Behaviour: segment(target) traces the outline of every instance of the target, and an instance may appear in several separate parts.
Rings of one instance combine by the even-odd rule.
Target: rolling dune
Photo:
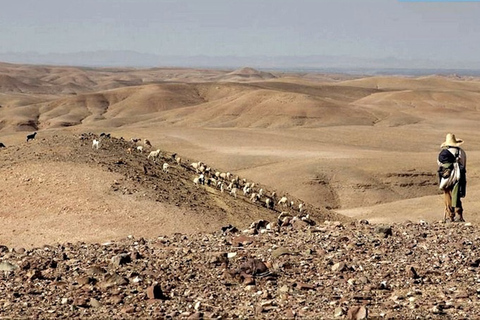
[[[446,133],[453,132],[464,141],[468,156],[468,185],[472,192],[465,200],[466,219],[475,222],[480,221],[475,214],[480,206],[474,198],[479,179],[480,134],[478,130],[480,86],[479,79],[437,76],[421,77],[351,77],[344,75],[331,75],[267,72],[246,68],[237,70],[163,69],[106,69],[0,64],[0,141],[11,148],[28,151],[34,143],[24,141],[27,133],[38,131],[36,142],[37,154],[25,162],[8,157],[11,165],[2,164],[1,169],[14,175],[22,171],[32,159],[57,152],[67,146],[51,144],[51,137],[63,137],[89,132],[97,133],[106,132],[117,138],[148,138],[154,146],[165,152],[176,153],[189,162],[202,161],[220,170],[233,172],[281,194],[288,194],[323,212],[340,213],[358,219],[366,218],[381,222],[425,219],[435,221],[442,217],[443,208],[436,184],[436,157]],[[8,179],[9,197],[19,197],[20,192],[14,180]],[[190,225],[175,225],[159,221],[171,233],[176,229],[193,230]],[[2,202],[5,212],[18,210],[3,197]],[[77,164],[61,160],[62,170],[67,172]],[[140,215],[143,207],[134,203],[130,208],[134,215]],[[212,225],[216,217],[206,214],[198,218]],[[82,161],[79,165],[98,170],[96,163]],[[39,205],[38,209],[46,216],[52,209]],[[38,200],[36,193],[26,188],[29,198]],[[89,182],[81,177],[78,183],[90,183],[96,178],[93,174]],[[55,194],[58,190],[52,185],[45,192]],[[212,212],[221,209],[211,201]],[[173,204],[164,198],[162,204],[168,207]],[[41,166],[31,172],[33,176],[42,170]],[[189,224],[188,218],[180,221]],[[42,149],[42,142],[49,145]]]

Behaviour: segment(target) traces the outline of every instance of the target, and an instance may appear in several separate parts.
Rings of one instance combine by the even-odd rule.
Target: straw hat
[[[448,133],[446,136],[445,142],[442,143],[441,147],[447,147],[445,146],[453,147],[457,147],[461,145],[464,141],[461,139],[456,139],[455,135],[451,133]]]

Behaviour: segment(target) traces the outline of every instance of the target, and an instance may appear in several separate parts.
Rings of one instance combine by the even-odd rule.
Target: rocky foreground
[[[0,252],[0,318],[100,318],[217,319],[243,318],[284,319],[470,319],[480,316],[480,231],[470,224],[412,223],[376,226],[364,221],[343,224],[339,222],[327,222],[313,226],[303,220],[294,218],[268,224],[265,220],[254,223],[250,229],[241,231],[229,226],[211,234],[161,236],[151,239],[130,237],[121,241],[100,244],[70,243],[31,249],[1,247]]]

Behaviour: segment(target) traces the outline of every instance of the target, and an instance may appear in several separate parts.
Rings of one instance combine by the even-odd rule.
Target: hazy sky
[[[416,2],[392,0],[20,0],[4,1],[0,13],[0,52],[12,52],[67,53],[81,51],[110,50],[126,50],[163,55],[264,55],[268,56],[289,55],[343,55],[359,57],[378,57],[417,58],[450,61],[480,61],[480,2],[459,1]]]

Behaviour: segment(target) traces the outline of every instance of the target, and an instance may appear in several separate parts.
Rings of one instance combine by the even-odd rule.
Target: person
[[[448,219],[453,222],[457,214],[459,217],[459,221],[465,221],[463,217],[463,208],[461,198],[466,197],[466,153],[460,146],[465,142],[461,139],[457,139],[454,134],[448,133],[445,140],[441,145],[441,150],[438,156],[437,163],[439,167],[438,171],[439,177],[439,187],[444,193],[444,202],[445,206],[444,217],[444,222]]]

